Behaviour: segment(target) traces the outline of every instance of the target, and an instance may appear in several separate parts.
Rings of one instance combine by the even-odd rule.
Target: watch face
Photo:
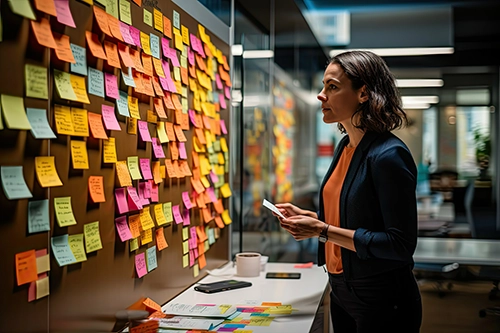
[[[327,241],[327,237],[323,236],[325,235],[320,235],[318,238],[320,242],[325,243]]]

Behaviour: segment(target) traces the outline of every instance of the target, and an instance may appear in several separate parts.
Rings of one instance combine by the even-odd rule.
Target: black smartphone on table
[[[244,281],[230,280],[225,280],[221,281],[211,283],[201,284],[194,287],[194,290],[206,293],[214,293],[229,290],[237,289],[252,286],[252,283]]]

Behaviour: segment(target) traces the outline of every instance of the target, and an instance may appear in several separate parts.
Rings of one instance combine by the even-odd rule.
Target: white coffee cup
[[[260,275],[261,267],[261,256],[259,253],[251,252],[244,252],[236,254],[236,275],[243,277],[256,277]]]

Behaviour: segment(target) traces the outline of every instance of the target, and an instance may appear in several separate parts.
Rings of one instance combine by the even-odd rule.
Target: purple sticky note
[[[115,191],[116,206],[119,214],[123,214],[128,212],[129,211],[126,194],[125,189],[126,188],[116,188]]]
[[[114,106],[102,105],[102,114],[104,125],[105,126],[107,130],[114,130],[121,131],[121,129],[116,117],[114,109]]]
[[[224,96],[225,95],[219,94],[219,101],[221,108],[226,109],[227,105],[226,107],[226,102]]]
[[[132,26],[129,27],[130,34],[133,40],[135,45],[142,49],[140,35],[140,30]]]
[[[216,85],[217,89],[221,90],[223,89],[223,85],[220,77],[219,74],[216,74]]]
[[[230,100],[231,98],[230,88],[227,86],[225,86],[224,90],[224,94],[226,98]]]
[[[210,187],[206,189],[206,193],[207,193],[210,199],[210,200],[212,203],[217,202],[217,198],[214,191],[213,187]]]
[[[217,175],[212,171],[210,171],[210,177],[213,183],[216,184],[218,183],[219,179]]]
[[[127,223],[127,219],[126,216],[121,216],[115,219],[115,221],[116,227],[120,238],[122,242],[133,238],[131,232]]]
[[[128,203],[129,211],[141,210],[143,207],[140,199],[135,188],[133,187],[127,187],[128,199]]]
[[[159,202],[159,190],[158,185],[153,181],[155,180],[149,180],[149,182],[151,186],[151,201],[154,202]]]
[[[141,158],[140,161],[140,167],[143,178],[144,179],[153,179],[150,166],[150,160],[147,158]]]
[[[183,212],[183,225],[186,226],[190,225],[190,211],[187,209],[186,208]]]
[[[72,15],[69,5],[69,0],[61,0],[57,1],[54,1],[57,17],[58,22],[64,24],[73,28],[76,28]]]
[[[152,143],[154,154],[156,158],[165,158],[165,155],[161,143],[158,138],[154,137],[153,139],[152,137]]]
[[[225,123],[225,122],[222,118],[220,121],[221,130],[223,134],[227,134],[228,133],[227,130]]]
[[[232,332],[239,329],[238,327],[222,327],[217,329],[218,332]]]
[[[182,199],[186,209],[190,209],[192,208],[192,204],[189,193],[188,191],[184,191],[186,192],[182,192]]]
[[[176,224],[182,223],[183,222],[182,215],[181,216],[179,205],[176,205],[172,207],[172,212],[174,216],[174,221],[175,219]]]
[[[137,276],[140,278],[147,274],[147,268],[146,263],[145,254],[144,252],[135,256],[135,265]]]
[[[105,80],[106,96],[117,100],[121,97],[119,97],[119,92],[118,87],[117,78],[115,75],[108,73],[104,73],[105,75]]]
[[[191,66],[193,66],[195,63],[195,59],[194,52],[192,50],[188,50],[188,61]]]
[[[186,160],[187,158],[187,154],[185,144],[185,142],[179,142],[178,145],[179,153],[179,157],[182,159]]]
[[[150,142],[152,141],[148,127],[148,123],[144,121],[140,120],[138,120],[138,126],[141,139],[146,142]]]
[[[120,31],[125,42],[131,45],[136,45],[134,40],[130,32],[130,27],[126,24],[120,21],[119,23],[120,25]]]

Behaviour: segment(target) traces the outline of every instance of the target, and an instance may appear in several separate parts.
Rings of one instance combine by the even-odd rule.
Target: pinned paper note
[[[103,176],[90,176],[88,180],[89,191],[91,199],[95,203],[105,202],[104,186],[103,181]]]
[[[71,107],[71,119],[73,124],[73,128],[74,132],[73,135],[76,136],[88,137],[89,135],[88,117],[87,110],[73,107],[72,109]]]
[[[103,48],[102,44],[101,44],[98,36],[90,31],[86,31],[86,34],[85,34],[88,47],[89,47],[91,53],[94,57],[99,58],[106,60],[107,60],[107,57],[103,49]]]
[[[41,232],[50,230],[49,208],[49,204],[48,199],[43,199],[45,200],[31,201],[28,204],[28,232],[31,233]]]
[[[66,72],[61,71],[54,69],[54,79],[56,88],[59,95],[61,99],[65,99],[73,101],[77,101],[77,97],[73,88],[71,81],[71,74]]]
[[[74,234],[69,236],[68,239],[69,247],[75,258],[76,262],[82,262],[87,260],[87,259],[84,247],[84,235],[85,234],[82,233],[78,234]]]
[[[77,224],[73,212],[71,202],[71,197],[58,197],[54,199],[54,208],[57,222],[60,227],[65,227]]]
[[[107,130],[114,130],[121,131],[121,128],[117,120],[114,110],[114,106],[110,106],[106,105],[103,104],[101,107],[101,111],[103,119],[104,124]]]
[[[149,142],[153,141],[152,140],[149,131],[148,127],[148,123],[144,121],[139,120],[138,123],[139,132],[141,137],[142,141]]]
[[[143,276],[147,274],[147,267],[146,262],[145,253],[141,253],[135,256],[135,265],[136,271],[138,278],[142,278]]]
[[[108,140],[103,140],[103,162],[106,163],[116,163],[117,161],[116,149],[115,138],[110,136]]]
[[[42,187],[48,187],[61,186],[63,185],[57,173],[55,163],[54,156],[39,156],[35,158],[35,162],[36,174],[39,182]]]
[[[51,237],[51,245],[52,251],[59,265],[59,266],[63,266],[77,262],[76,259],[71,250],[70,246],[68,242],[68,234],[59,236]]]
[[[75,62],[76,63],[71,63],[70,68],[71,72],[76,73],[82,75],[87,75],[86,49],[77,45],[73,44],[70,44],[71,51],[72,51]]]
[[[36,39],[40,45],[50,48],[55,49],[57,48],[48,19],[46,18],[41,18],[40,22],[31,21],[31,26]],[[9,3],[20,2],[27,2],[27,0],[19,0],[21,1],[15,0],[17,1],[9,1]]]
[[[16,273],[17,283],[18,286],[35,281],[36,281],[38,277],[37,273],[36,258],[35,250],[25,251],[27,252],[17,253],[15,256]]]
[[[150,43],[151,55],[157,59],[161,59],[160,56],[160,38],[157,36],[151,33],[150,36]]]
[[[108,139],[108,137],[104,128],[102,120],[102,115],[91,112],[88,112],[88,119],[90,130],[94,138],[99,139]]]
[[[71,140],[70,143],[73,168],[76,169],[89,169],[88,155],[87,151],[86,142],[84,141]]]
[[[27,18],[32,20],[36,20],[36,17],[34,13],[29,0],[9,0],[8,2],[13,13]]]
[[[24,106],[24,99],[21,97],[7,95],[1,94],[1,107],[5,122],[7,128],[12,129],[28,130],[32,128],[27,117],[26,112]]]
[[[88,98],[84,77],[79,76],[70,74],[70,82],[73,89],[73,91],[76,97],[76,101],[83,103],[90,104],[90,102]]]
[[[57,15],[57,19],[59,23],[61,23],[73,28],[76,28],[70,8],[69,4],[69,0],[56,0],[58,1],[54,1],[55,6]]]
[[[86,252],[87,253],[93,252],[102,249],[101,236],[100,237],[99,226],[99,221],[95,221],[97,222],[88,223],[84,225],[85,246]]]
[[[114,75],[109,73],[105,73],[105,78],[106,96],[107,96],[114,99],[118,99],[120,98],[118,88],[117,77]]]
[[[131,186],[132,184],[131,176],[126,161],[117,161],[115,165],[117,177],[118,179],[119,185],[123,187],[126,186]]]
[[[127,163],[129,172],[132,179],[135,180],[142,179],[142,177],[139,168],[139,160],[138,156],[130,156],[128,157],[127,158]]]
[[[12,200],[28,198],[32,197],[31,193],[25,182],[23,172],[23,166],[0,166],[0,174],[2,182],[2,186],[7,199]]]
[[[157,261],[156,250],[156,246],[153,246],[147,249],[147,266],[148,272],[150,272],[155,269],[157,268]]]
[[[130,115],[128,107],[128,96],[126,92],[120,90],[119,93],[120,97],[116,102],[117,107],[118,111],[119,114],[126,117],[130,117]]]
[[[26,64],[25,67],[26,94],[27,97],[31,97],[43,99],[48,99],[48,90],[47,69],[46,67],[36,66],[37,65]]]
[[[68,106],[54,105],[54,113],[56,128],[58,134],[69,135],[74,135],[75,131],[72,116],[71,110]]]
[[[132,235],[131,233],[128,225],[126,216],[122,216],[115,219],[115,224],[121,241],[123,242],[127,240],[132,239]]]
[[[47,115],[47,110],[41,109],[27,108],[27,117],[31,126],[31,132],[33,136],[37,139],[52,139],[56,137],[51,128],[48,122]]]

